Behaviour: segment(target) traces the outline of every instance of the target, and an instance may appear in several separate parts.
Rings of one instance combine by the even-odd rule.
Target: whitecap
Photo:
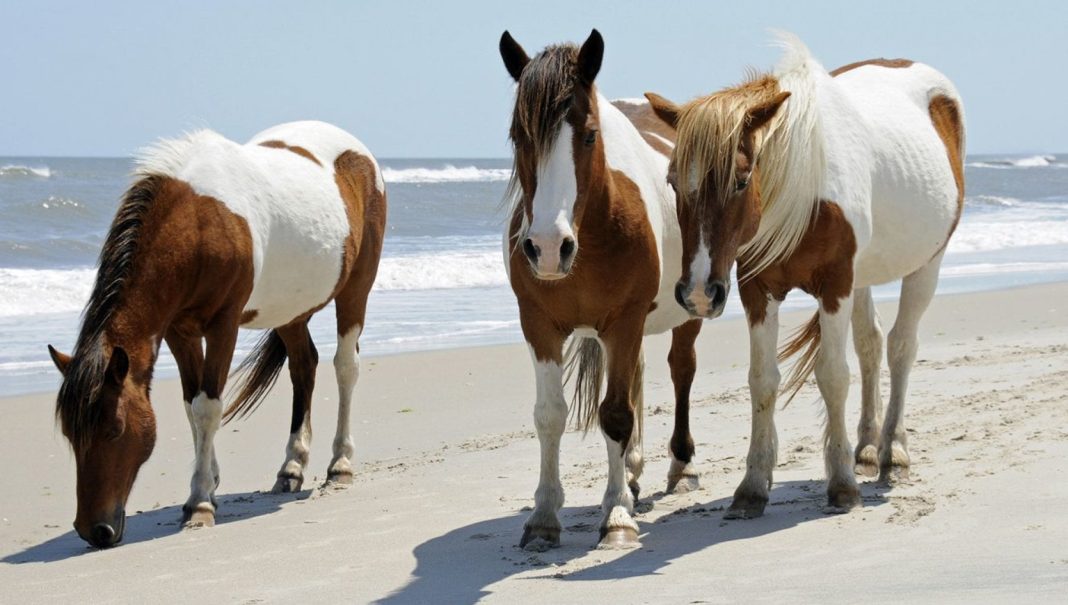
[[[510,177],[511,169],[489,168],[480,168],[473,166],[461,166],[446,165],[440,168],[419,167],[402,169],[387,167],[382,167],[382,176],[387,183],[438,183],[461,182],[492,182],[507,181]]]

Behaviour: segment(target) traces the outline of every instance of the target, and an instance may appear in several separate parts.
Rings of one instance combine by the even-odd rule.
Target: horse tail
[[[800,354],[793,366],[786,382],[782,389],[782,393],[790,393],[783,407],[785,408],[794,398],[814,370],[817,356],[820,348],[821,335],[818,311],[806,324],[798,328],[794,333],[780,349],[778,353],[778,361],[782,362],[795,355]]]
[[[283,341],[276,330],[269,330],[260,339],[250,355],[243,360],[234,373],[237,380],[234,387],[239,393],[224,413],[223,419],[226,424],[235,418],[243,418],[255,411],[274,384],[287,358],[287,352]]]
[[[587,433],[596,422],[601,396],[601,390],[605,369],[604,353],[600,344],[596,339],[576,337],[571,340],[565,354],[565,381],[570,380],[574,377],[574,392],[572,400],[571,413],[575,420],[576,427]]]

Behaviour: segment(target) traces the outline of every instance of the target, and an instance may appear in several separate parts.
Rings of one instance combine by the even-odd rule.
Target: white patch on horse
[[[707,295],[705,288],[711,276],[711,269],[710,254],[703,228],[699,232],[699,247],[690,264],[690,289],[689,300],[694,306],[695,312],[702,317],[708,316],[712,309],[712,302]]]
[[[565,122],[562,126],[546,157],[540,163],[537,170],[537,183],[532,203],[532,219],[526,235],[541,250],[538,259],[538,271],[551,276],[559,273],[560,261],[560,246],[566,238],[574,238],[573,224],[574,218],[574,207],[578,193],[578,189],[573,150],[573,128]]]
[[[353,394],[360,372],[360,358],[357,351],[358,341],[362,333],[362,326],[357,324],[346,334],[338,335],[337,348],[333,361],[337,380],[339,394],[337,427],[333,444],[333,457],[327,473],[332,476],[353,474],[352,461],[354,454],[354,443],[351,433],[351,414]]]
[[[327,123],[306,121],[280,125],[256,135],[248,144],[240,145],[208,130],[198,131],[178,140],[162,141],[140,155],[137,175],[160,174],[186,182],[199,194],[216,199],[247,222],[252,238],[254,286],[244,309],[255,309],[258,315],[244,327],[263,328],[280,326],[329,300],[340,276],[345,243],[350,233],[347,212],[334,178],[333,161],[342,153],[350,149],[373,160],[365,146],[349,134]],[[321,166],[300,155],[258,145],[267,140],[283,140],[287,145],[305,148],[319,160]],[[382,189],[381,176],[376,163],[376,186]]]

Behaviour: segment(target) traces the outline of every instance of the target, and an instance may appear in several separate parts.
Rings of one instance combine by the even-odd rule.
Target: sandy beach
[[[289,421],[289,389],[284,379],[253,418],[224,427],[216,440],[222,476],[218,525],[211,529],[180,530],[180,506],[188,494],[193,445],[175,381],[159,381],[152,391],[160,431],[155,452],[141,472],[127,507],[129,516],[123,544],[105,552],[89,549],[71,530],[75,504],[73,459],[53,420],[53,392],[1,400],[0,457],[8,486],[0,497],[0,581],[4,602],[284,602],[311,596],[316,602],[464,603],[484,599],[494,602],[666,602],[811,601],[927,602],[1054,601],[1068,594],[1068,480],[1068,283],[936,298],[922,324],[920,358],[913,372],[906,417],[913,460],[911,483],[890,488],[863,481],[864,507],[842,516],[823,515],[822,407],[811,384],[778,416],[779,460],[767,515],[752,521],[724,521],[721,514],[743,473],[749,428],[747,329],[741,320],[707,322],[700,338],[692,417],[702,489],[685,495],[663,495],[672,412],[666,337],[647,339],[645,471],[639,514],[643,548],[627,551],[594,550],[606,464],[600,434],[566,433],[561,458],[566,497],[561,548],[531,553],[516,547],[537,480],[538,446],[532,422],[533,378],[525,345],[513,345],[365,358],[354,416],[358,472],[354,486],[344,491],[320,490],[333,431],[336,395],[331,365],[320,367],[314,405],[313,475],[298,495],[266,495],[281,462]],[[848,409],[851,426],[859,414],[859,377],[855,368]],[[884,303],[879,310],[888,331],[896,305]],[[783,334],[809,313],[786,314]],[[884,363],[884,398],[890,388]]]

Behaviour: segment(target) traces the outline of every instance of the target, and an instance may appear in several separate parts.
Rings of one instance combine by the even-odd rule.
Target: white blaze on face
[[[706,285],[709,281],[711,269],[710,254],[703,228],[699,232],[699,245],[690,265],[690,277],[688,301],[693,305],[697,314],[704,316],[710,314],[712,301],[708,297],[706,293]]]
[[[574,218],[574,207],[577,196],[577,182],[573,151],[573,128],[565,122],[557,136],[548,155],[538,167],[536,189],[532,204],[532,219],[527,235],[540,250],[537,267],[538,272],[547,275],[557,275],[560,271],[560,248],[565,238],[575,238],[572,226]]]

